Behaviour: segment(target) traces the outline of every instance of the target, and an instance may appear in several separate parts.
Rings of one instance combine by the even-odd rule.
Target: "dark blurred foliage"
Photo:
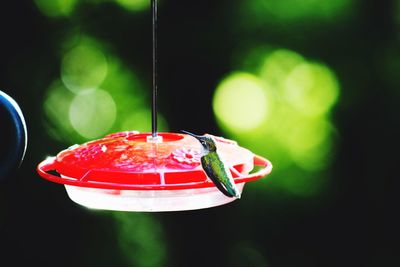
[[[238,1],[187,1],[165,0],[160,8],[159,29],[159,98],[160,110],[168,120],[172,132],[182,128],[200,132],[220,133],[215,122],[210,104],[213,90],[221,78],[232,69],[232,57],[239,45],[268,43],[296,50],[309,57],[323,60],[337,73],[341,86],[341,98],[334,111],[334,121],[340,136],[332,170],[334,179],[329,192],[321,198],[302,199],[294,197],[272,198],[249,190],[243,199],[222,207],[195,211],[154,214],[154,218],[164,227],[167,252],[166,266],[399,266],[399,224],[398,216],[399,193],[397,141],[399,137],[399,64],[399,24],[395,24],[394,1],[358,1],[353,15],[346,19],[331,22],[305,23],[290,27],[286,25],[260,25],[250,29],[235,26]],[[29,142],[26,157],[20,169],[0,185],[0,266],[131,266],[119,249],[113,217],[106,212],[87,210],[71,202],[62,186],[50,183],[40,178],[35,171],[36,165],[48,155],[54,155],[66,145],[52,140],[45,131],[42,111],[43,95],[50,82],[59,74],[60,56],[60,44],[67,33],[78,26],[86,32],[111,46],[116,54],[129,66],[134,67],[145,82],[151,82],[151,46],[150,15],[148,11],[133,14],[108,3],[96,5],[82,4],[74,14],[76,20],[48,18],[41,14],[31,1],[5,1],[0,6],[0,89],[12,96],[20,105],[28,124]],[[258,199],[262,200],[263,206],[249,206]],[[235,250],[239,245],[248,249]]]

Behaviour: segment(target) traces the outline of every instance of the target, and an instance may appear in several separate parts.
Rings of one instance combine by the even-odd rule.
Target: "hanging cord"
[[[152,83],[152,137],[157,137],[157,0],[151,0],[152,20],[152,48],[153,60]]]

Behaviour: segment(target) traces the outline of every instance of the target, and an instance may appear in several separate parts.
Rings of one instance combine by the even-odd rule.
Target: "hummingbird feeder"
[[[54,157],[49,157],[37,166],[37,171],[43,178],[56,183],[64,184],[69,197],[77,203],[90,208],[125,211],[172,211],[201,209],[226,204],[237,198],[225,196],[206,175],[201,160],[202,152],[200,143],[192,135],[181,133],[157,133],[156,90],[156,29],[157,7],[156,0],[152,0],[153,38],[153,72],[152,133],[141,133],[134,131],[121,132],[108,135],[103,138],[78,145],[71,146]],[[213,140],[224,163],[240,194],[246,182],[252,181],[263,177],[271,172],[272,166],[268,160],[238,145],[235,141],[207,134]],[[252,172],[255,167],[259,167],[256,172]]]
[[[38,165],[37,170],[42,177],[53,182],[64,184],[69,197],[77,203],[90,208],[129,211],[169,211],[198,209],[216,206],[228,203],[236,199],[227,197],[220,192],[206,175],[202,168],[200,161],[200,149],[198,141],[194,138],[186,134],[170,133],[158,133],[159,141],[154,142],[150,133],[140,133],[132,131],[112,134],[100,139],[83,144],[73,146],[61,152],[55,157],[48,158]],[[241,193],[246,182],[258,179],[268,174],[272,168],[271,163],[266,159],[256,155],[244,148],[238,146],[236,142],[219,137],[214,137],[220,154],[224,159],[224,163],[229,166],[236,185]],[[255,165],[262,168],[256,172],[249,174]]]

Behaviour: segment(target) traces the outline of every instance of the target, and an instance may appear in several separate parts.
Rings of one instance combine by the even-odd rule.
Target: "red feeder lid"
[[[37,171],[44,178],[53,182],[81,187],[127,190],[169,190],[199,188],[214,187],[212,181],[208,179],[200,164],[201,146],[196,139],[186,134],[170,133],[158,133],[162,138],[162,142],[149,142],[150,133],[139,133],[135,131],[111,134],[101,139],[79,145],[75,145],[61,152],[55,157],[49,158],[38,165]],[[230,167],[235,183],[243,183],[260,178],[270,173],[272,166],[269,161],[240,146],[234,141],[220,137],[213,136],[216,141],[218,151],[225,163]],[[249,174],[254,165],[264,167],[255,173]],[[55,171],[60,175],[55,175],[50,171]]]

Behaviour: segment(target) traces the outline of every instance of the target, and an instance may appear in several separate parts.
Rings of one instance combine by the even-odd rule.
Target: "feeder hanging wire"
[[[153,138],[157,137],[157,0],[151,0],[152,20],[152,50],[153,62],[152,68],[153,66],[152,75],[152,136]]]

